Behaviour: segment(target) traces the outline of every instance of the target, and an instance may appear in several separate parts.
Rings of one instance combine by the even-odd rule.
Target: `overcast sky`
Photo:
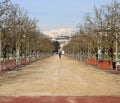
[[[29,16],[33,18],[34,17],[40,20],[39,24],[42,31],[50,30],[54,29],[65,28],[76,28],[76,25],[82,22],[83,18],[86,13],[93,13],[93,8],[95,4],[98,8],[101,5],[107,4],[111,3],[111,0],[11,0],[13,3],[18,4],[19,4],[20,7],[26,9],[28,12]]]

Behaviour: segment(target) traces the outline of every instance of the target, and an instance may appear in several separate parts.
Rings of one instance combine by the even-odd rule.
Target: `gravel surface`
[[[20,70],[16,71],[11,71],[6,73],[2,75],[0,75],[0,96],[45,96],[43,95],[52,96],[120,96],[120,75],[111,74],[86,64],[78,61],[74,59],[64,56],[63,55],[61,59],[59,59],[58,55],[55,55],[48,58],[40,60],[24,67],[20,68]]]

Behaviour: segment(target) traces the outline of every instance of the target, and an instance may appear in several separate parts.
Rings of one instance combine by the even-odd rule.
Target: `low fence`
[[[78,54],[77,54],[71,53],[73,54],[66,54],[66,55],[77,59],[81,61],[82,62],[84,62],[91,65],[94,65],[100,68],[105,69],[111,69],[111,65],[110,60],[96,60],[96,58],[94,57],[90,57]],[[114,64],[114,69],[115,67],[115,62]]]
[[[24,65],[26,65],[35,61],[39,59],[47,57],[52,55],[52,53],[44,53],[46,54],[41,53],[38,57],[33,57],[35,56],[24,58],[26,57],[19,57],[21,58],[17,61],[18,60],[11,58],[13,59],[4,59],[0,61],[0,72],[4,72],[13,70],[18,67],[20,67]]]

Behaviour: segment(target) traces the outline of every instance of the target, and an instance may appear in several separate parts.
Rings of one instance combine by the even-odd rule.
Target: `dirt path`
[[[56,54],[55,56],[50,57],[42,60],[40,60],[25,67],[21,68],[21,70],[19,71],[12,71],[0,76],[0,85],[1,83],[0,90],[0,96],[40,96],[44,95],[49,96],[120,96],[120,75],[113,75],[85,64],[65,56],[62,56],[62,57],[61,61]]]

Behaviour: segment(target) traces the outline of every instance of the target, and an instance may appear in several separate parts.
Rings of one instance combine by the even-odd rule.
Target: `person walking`
[[[59,55],[60,60],[61,58],[62,52],[60,51],[58,53]]]

